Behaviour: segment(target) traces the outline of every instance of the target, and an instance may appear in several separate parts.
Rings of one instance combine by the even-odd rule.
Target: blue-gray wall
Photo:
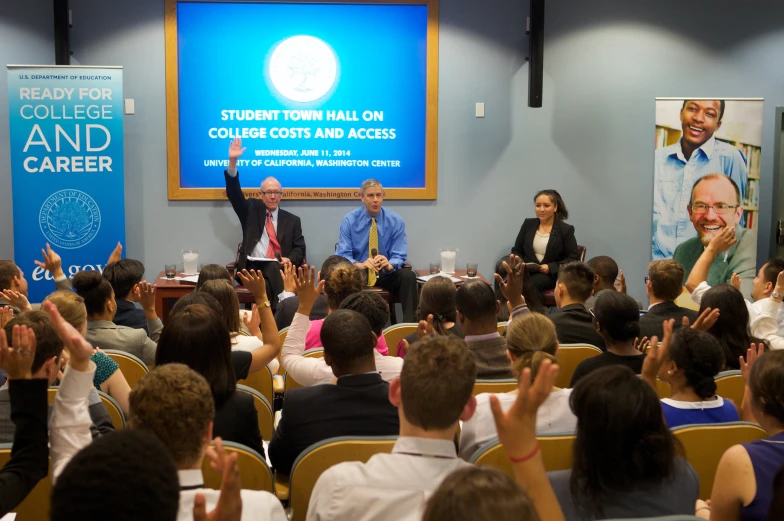
[[[439,179],[437,202],[387,202],[387,206],[407,218],[410,260],[417,268],[427,266],[444,246],[460,248],[459,262],[480,262],[480,271],[489,276],[496,259],[509,250],[523,218],[533,215],[531,198],[539,188],[556,187],[566,199],[580,244],[588,246],[588,257],[604,253],[615,258],[623,269],[634,297],[644,298],[643,278],[650,255],[654,102],[655,96],[765,97],[760,237],[768,237],[771,222],[774,107],[784,105],[784,4],[779,0],[758,0],[722,4],[668,0],[653,2],[620,2],[612,0],[548,0],[545,29],[544,106],[540,110],[527,108],[525,9],[518,0],[440,0]],[[181,248],[199,248],[203,262],[228,262],[240,239],[240,230],[228,202],[169,202],[166,193],[166,159],[163,0],[71,0],[73,15],[72,45],[75,64],[118,65],[125,67],[125,95],[136,100],[136,114],[125,119],[127,252],[147,264],[149,277],[179,258]],[[7,62],[41,61],[51,50],[32,55],[31,45],[45,39],[51,23],[48,0],[25,0],[24,7],[9,8],[0,1],[0,56]],[[331,202],[285,202],[285,206],[302,217],[310,262],[319,263],[333,250],[341,217],[355,204]],[[7,159],[0,161],[0,218],[8,222],[10,201]],[[3,76],[0,80],[0,155],[7,155],[7,127]],[[0,225],[0,258],[12,255],[9,226]],[[486,119],[474,119],[474,102],[486,102]],[[21,26],[23,19],[36,19],[39,5],[47,18]],[[204,70],[204,81],[210,81],[210,70]]]

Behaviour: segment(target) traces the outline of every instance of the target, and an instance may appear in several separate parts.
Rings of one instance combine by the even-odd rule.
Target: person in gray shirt
[[[615,365],[597,369],[581,379],[572,392],[570,405],[577,418],[577,432],[573,450],[573,469],[551,472],[548,476],[567,521],[591,521],[595,519],[635,518],[675,515],[693,515],[699,492],[699,480],[695,471],[682,455],[675,437],[664,423],[660,402],[655,392],[628,367]]]

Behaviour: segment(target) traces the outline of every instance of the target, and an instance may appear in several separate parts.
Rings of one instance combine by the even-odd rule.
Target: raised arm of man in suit
[[[236,166],[238,158],[242,155],[245,150],[242,146],[242,142],[240,138],[236,138],[231,142],[229,150],[229,164],[228,169],[224,172],[225,178],[227,196],[244,229],[249,208],[249,204],[242,191]]]

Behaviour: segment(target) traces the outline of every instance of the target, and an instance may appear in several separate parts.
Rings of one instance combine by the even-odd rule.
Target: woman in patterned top
[[[126,380],[117,363],[104,353],[99,350],[90,358],[96,365],[96,371],[94,377],[94,387],[108,394],[118,402],[124,414],[128,415],[130,387]],[[65,320],[77,329],[84,336],[87,325],[87,314],[83,298],[72,291],[62,290],[53,293],[46,297],[45,301],[51,301],[56,307]]]

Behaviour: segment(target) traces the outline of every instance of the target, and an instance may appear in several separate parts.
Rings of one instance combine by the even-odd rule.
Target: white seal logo
[[[44,201],[39,213],[39,225],[44,236],[52,243],[61,248],[70,249],[79,248],[91,242],[98,233],[101,223],[101,215],[98,205],[91,196],[84,192],[72,188],[55,192]]]
[[[337,62],[334,54],[330,47],[321,39],[310,36],[300,35],[288,38],[279,44],[272,53],[269,65],[270,78],[275,88],[284,96],[292,101],[303,102],[309,102],[319,99],[329,92],[335,81],[337,74]]]

